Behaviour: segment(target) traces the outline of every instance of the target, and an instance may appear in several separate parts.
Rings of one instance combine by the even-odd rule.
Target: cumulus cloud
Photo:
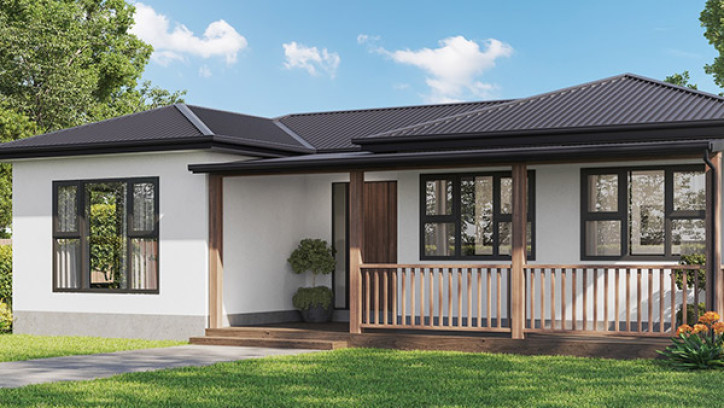
[[[210,23],[200,37],[196,35],[184,25],[177,23],[172,27],[168,17],[158,13],[151,7],[142,3],[136,3],[135,24],[130,31],[144,41],[149,43],[154,47],[153,60],[162,65],[167,65],[173,61],[184,60],[187,55],[195,56],[203,58],[220,57],[224,58],[227,64],[232,64],[236,61],[238,53],[247,47],[247,40],[241,35],[232,26],[222,19]]]
[[[430,89],[430,94],[425,98],[432,102],[449,102],[458,101],[467,96],[482,98],[488,97],[491,91],[495,89],[495,85],[481,81],[481,75],[495,66],[497,60],[503,57],[509,57],[513,52],[513,47],[496,39],[488,39],[481,44],[473,40],[469,40],[462,36],[451,37],[440,40],[438,48],[424,48],[417,50],[406,49],[390,51],[375,44],[375,38],[361,34],[358,38],[358,43],[368,45],[370,51],[382,54],[398,63],[414,66],[421,69],[427,74],[426,83]]]
[[[204,78],[208,78],[212,76],[212,73],[210,69],[207,65],[204,65],[199,68],[199,72],[198,73],[200,77]]]
[[[326,72],[331,78],[335,77],[337,69],[341,60],[338,54],[334,52],[329,52],[325,47],[321,51],[316,47],[308,47],[295,41],[283,44],[284,52],[286,59],[284,65],[286,69],[291,69],[298,68],[306,70],[311,75],[318,75],[320,71]]]

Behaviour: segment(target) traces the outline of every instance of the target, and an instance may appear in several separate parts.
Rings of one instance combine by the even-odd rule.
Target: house
[[[724,282],[721,272],[721,152],[724,148],[724,101],[722,97],[630,74],[625,74],[522,99],[301,114],[264,118],[187,105],[174,105],[0,145],[0,160],[13,163],[14,306],[18,333],[185,339],[203,335],[206,329],[279,323],[300,319],[291,302],[292,294],[309,279],[292,273],[285,260],[303,237],[322,238],[336,246],[337,267],[325,283],[334,289],[335,320],[348,322],[352,336],[391,331],[503,333],[503,338],[522,339],[537,333],[595,334],[602,336],[666,337],[691,316],[676,312],[702,302],[709,309],[724,311]],[[698,266],[675,267],[682,254],[706,253],[705,280],[696,271]]]

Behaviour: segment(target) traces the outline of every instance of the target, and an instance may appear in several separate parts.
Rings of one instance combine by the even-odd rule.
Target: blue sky
[[[144,0],[138,4],[136,32],[157,49],[143,76],[166,89],[188,89],[187,103],[257,115],[274,116],[298,112],[424,104],[433,102],[524,97],[629,71],[658,79],[687,69],[703,91],[720,92],[702,67],[713,60],[717,52],[706,42],[698,18],[705,1],[677,0],[595,1],[296,1]]]

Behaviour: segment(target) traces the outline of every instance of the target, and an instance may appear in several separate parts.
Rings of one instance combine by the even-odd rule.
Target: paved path
[[[189,366],[204,366],[220,362],[242,360],[277,355],[288,355],[312,352],[315,350],[279,349],[251,347],[211,346],[199,345],[187,345],[165,348],[124,351],[102,354],[60,357],[23,361],[0,363],[0,388],[11,388],[34,384],[62,381],[87,380],[108,377],[122,373],[148,371]]]

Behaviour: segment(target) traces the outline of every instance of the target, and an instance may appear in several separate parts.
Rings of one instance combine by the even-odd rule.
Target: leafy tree
[[[691,89],[698,89],[698,86],[689,82],[690,80],[690,76],[689,71],[684,71],[681,73],[676,73],[666,77],[663,82],[665,82],[684,87],[687,87]]]
[[[123,0],[0,0],[0,138],[4,141],[14,140],[36,134],[70,127],[183,101],[184,91],[169,92],[145,82],[139,86],[138,82],[152,52],[152,47],[128,32],[133,23],[134,6]],[[0,230],[6,229],[10,222],[11,172],[8,164],[0,168]]]
[[[707,64],[704,68],[706,73],[713,75],[715,83],[720,87],[724,87],[724,0],[707,0],[704,9],[700,15],[701,26],[705,28],[704,36],[719,54],[712,64]]]

